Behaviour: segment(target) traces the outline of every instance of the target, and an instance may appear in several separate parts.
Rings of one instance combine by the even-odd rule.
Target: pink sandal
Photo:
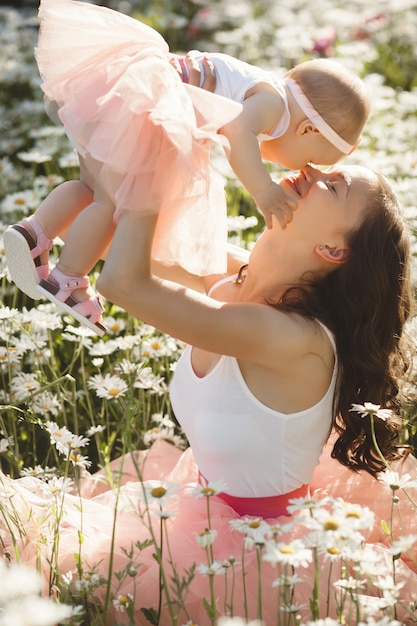
[[[47,278],[49,274],[49,264],[41,264],[40,256],[43,252],[51,250],[54,241],[48,237],[39,222],[32,216],[19,223],[9,226],[3,234],[3,239],[6,255],[6,261],[12,279],[19,289],[35,300],[39,299],[40,295],[37,287],[40,281]],[[24,224],[30,224],[36,235],[36,240],[32,235]]]
[[[95,332],[100,336],[103,336],[107,329],[101,322],[103,312],[104,308],[100,297],[96,294],[92,290],[88,276],[78,276],[73,277],[65,275],[59,269],[54,268],[50,275],[57,281],[56,283],[49,279],[42,279],[37,287],[38,291],[44,295],[47,299],[54,303],[61,309],[68,313],[77,320]],[[74,299],[71,294],[74,290],[80,288],[89,288],[87,292],[90,297],[85,300],[80,302]]]

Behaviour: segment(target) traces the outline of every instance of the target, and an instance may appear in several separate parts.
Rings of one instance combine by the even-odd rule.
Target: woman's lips
[[[299,179],[298,177],[295,177],[291,178],[285,178],[283,182],[284,182],[288,185],[295,191],[297,195],[301,196],[301,193],[299,185]]]

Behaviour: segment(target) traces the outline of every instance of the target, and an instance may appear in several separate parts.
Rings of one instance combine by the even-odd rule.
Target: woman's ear
[[[320,134],[320,132],[308,118],[306,118],[300,122],[299,123],[296,128],[295,133],[297,136],[301,136],[305,134],[311,133],[316,134]]]
[[[317,245],[315,249],[316,253],[322,258],[326,261],[331,263],[340,264],[344,263],[349,257],[349,248],[337,247],[338,246],[333,247],[326,245]]]

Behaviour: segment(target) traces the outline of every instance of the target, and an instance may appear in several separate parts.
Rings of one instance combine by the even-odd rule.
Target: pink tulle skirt
[[[240,114],[241,105],[220,96],[183,83],[169,62],[168,44],[155,30],[130,17],[107,8],[74,0],[42,0],[39,11],[40,29],[36,58],[43,81],[46,108],[52,118],[62,122],[74,146],[86,160],[115,206],[115,220],[123,210],[161,213],[154,248],[154,256],[165,263],[178,263],[195,274],[223,273],[226,268],[227,218],[223,179],[210,165],[210,148],[216,144],[224,144],[224,140],[217,130]]]
[[[78,579],[76,558],[81,557],[84,573],[95,572],[107,580],[112,567],[111,597],[117,601],[110,603],[106,624],[126,623],[126,614],[119,605],[127,601],[132,605],[135,625],[149,624],[142,609],[158,610],[160,570],[154,555],[155,546],[147,544],[149,540],[163,546],[163,569],[174,612],[179,611],[178,623],[173,621],[163,596],[161,625],[193,623],[203,626],[211,624],[203,599],[215,604],[219,616],[229,612],[232,604],[235,616],[257,618],[258,598],[262,598],[262,618],[267,626],[277,624],[277,610],[283,603],[274,584],[278,576],[278,565],[265,561],[260,564],[256,543],[243,541],[244,534],[230,525],[243,520],[253,526],[268,523],[284,546],[307,535],[301,524],[303,512],[265,520],[241,517],[218,496],[197,497],[193,491],[197,487],[198,471],[190,448],[183,453],[167,442],[158,440],[149,450],[114,461],[112,467],[114,480],[122,470],[122,488],[110,488],[104,472],[83,478],[80,495],[66,495],[59,525],[59,548],[58,567],[62,576],[72,572],[74,586]],[[375,515],[375,523],[366,531],[361,531],[367,543],[390,570],[392,558],[389,548],[391,540],[380,524],[383,519],[388,525],[392,519],[393,537],[410,535],[416,527],[416,508],[399,490],[400,518],[391,503],[390,488],[364,473],[352,473],[330,457],[330,443],[325,449],[311,485],[311,498],[322,498],[327,495],[369,508]],[[25,520],[23,537],[14,529],[15,549],[12,540],[13,523],[5,524],[0,515],[0,533],[5,550],[12,555],[16,550],[22,561],[33,566],[41,564],[46,584],[49,579],[54,525],[53,500],[45,498],[38,479],[25,478],[12,481],[2,476],[2,511],[8,494],[11,519],[18,514]],[[417,590],[417,550],[410,555],[403,554],[396,562],[396,578],[403,583],[398,616],[406,625],[413,622],[400,603],[415,602]],[[310,563],[298,565],[295,570],[298,577],[292,602],[307,624],[313,583],[313,567]],[[328,583],[340,577],[340,567],[322,554],[319,558],[320,577],[319,604],[322,618],[327,614]],[[210,549],[203,547],[195,539],[206,534],[209,527],[218,533]],[[99,607],[104,605],[107,589],[103,581],[88,597],[94,597]],[[411,456],[398,471],[417,477],[417,460]],[[207,554],[211,550],[218,571],[212,578],[198,566],[207,566]],[[163,483],[167,499],[158,506],[149,494]],[[172,602],[184,581],[183,597],[186,612],[177,608]],[[377,590],[364,588],[365,598],[377,597]],[[336,617],[333,592],[331,592],[329,614]],[[346,623],[353,624],[357,621],[353,612]],[[148,509],[144,506],[144,487],[147,491]],[[350,516],[357,515],[353,507]],[[138,480],[138,470],[143,480]]]

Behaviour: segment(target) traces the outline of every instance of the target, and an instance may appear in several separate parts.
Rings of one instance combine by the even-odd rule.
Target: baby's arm
[[[296,201],[289,198],[273,180],[264,165],[261,157],[257,135],[275,127],[284,111],[284,105],[279,95],[270,88],[259,88],[243,102],[243,112],[234,120],[219,130],[229,139],[230,147],[228,158],[231,166],[239,179],[254,199],[258,207],[265,217],[266,225],[271,228],[272,215],[276,216],[283,229],[292,218],[292,212],[297,206]]]

